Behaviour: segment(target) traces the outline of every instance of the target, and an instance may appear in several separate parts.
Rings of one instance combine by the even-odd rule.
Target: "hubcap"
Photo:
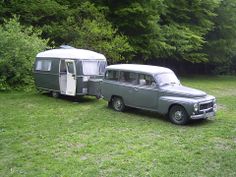
[[[176,111],[174,114],[174,116],[175,120],[180,121],[182,119],[183,115],[181,111]]]
[[[116,110],[120,110],[122,106],[122,104],[120,100],[117,100],[115,103],[115,108]]]

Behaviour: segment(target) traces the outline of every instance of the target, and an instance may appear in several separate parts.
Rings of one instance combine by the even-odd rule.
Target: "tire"
[[[112,108],[112,101],[108,101],[108,108]]]
[[[52,97],[56,98],[60,98],[59,97],[60,94],[58,92],[52,91],[51,93]]]
[[[176,105],[172,106],[169,112],[168,116],[171,122],[178,125],[184,125],[188,123],[189,119],[188,117],[189,117],[184,107],[183,107],[179,105]]]
[[[114,97],[112,100],[112,106],[114,110],[120,112],[124,111],[125,107],[125,105],[122,98],[118,97]]]

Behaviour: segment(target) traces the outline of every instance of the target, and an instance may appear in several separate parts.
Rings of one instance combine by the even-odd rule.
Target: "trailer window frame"
[[[38,61],[37,59],[36,66],[35,70],[38,71],[50,72],[52,68],[52,60],[46,59],[39,59]]]

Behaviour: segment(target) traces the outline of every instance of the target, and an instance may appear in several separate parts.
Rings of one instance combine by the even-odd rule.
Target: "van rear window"
[[[51,69],[51,62],[52,64],[51,60],[38,60],[36,64],[36,70],[39,71],[50,71]]]

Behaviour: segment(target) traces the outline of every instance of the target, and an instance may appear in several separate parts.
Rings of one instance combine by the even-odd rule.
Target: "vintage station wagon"
[[[167,68],[147,65],[129,64],[119,64],[117,65],[111,65],[105,68],[106,70],[101,89],[104,99],[108,101],[108,105],[113,107],[117,111],[123,111],[126,106],[138,108],[158,112],[164,115],[168,115],[169,118],[173,123],[182,125],[187,123],[191,119],[206,119],[215,116],[216,110],[216,100],[214,96],[208,95],[204,92],[199,90],[183,86],[178,79],[172,70]]]

